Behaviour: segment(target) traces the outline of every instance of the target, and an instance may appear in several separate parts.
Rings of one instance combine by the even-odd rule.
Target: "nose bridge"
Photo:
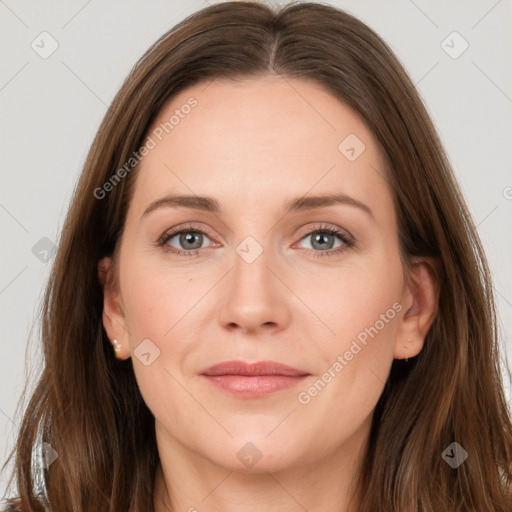
[[[232,271],[229,278],[225,296],[221,308],[221,320],[224,325],[231,325],[236,324],[245,330],[257,330],[261,325],[269,324],[283,326],[289,319],[289,297],[287,297],[286,289],[274,274],[275,259],[271,249],[273,245],[271,239],[267,238],[259,240],[252,236],[248,236],[235,247]]]
[[[235,249],[235,254],[233,262],[233,285],[238,289],[244,293],[252,290],[252,295],[266,295],[275,292],[274,287],[275,283],[270,282],[274,276],[268,267],[272,265],[272,245],[269,237],[256,237],[249,235],[238,244]]]

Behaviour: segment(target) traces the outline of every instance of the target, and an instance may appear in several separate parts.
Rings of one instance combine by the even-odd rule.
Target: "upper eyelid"
[[[298,236],[306,236],[316,232],[327,231],[332,231],[335,235],[337,231],[339,234],[345,234],[352,238],[352,235],[346,230],[338,226],[326,225],[319,225],[324,223],[318,223],[318,225],[310,227],[304,229],[299,232]]]
[[[194,226],[184,225],[186,226],[179,226],[176,228],[171,228],[165,231],[159,239],[167,239],[175,236],[183,232],[198,232],[206,235],[210,237],[208,230]]]

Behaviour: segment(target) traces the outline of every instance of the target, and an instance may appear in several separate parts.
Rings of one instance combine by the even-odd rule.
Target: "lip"
[[[307,377],[310,373],[273,361],[262,361],[254,363],[249,363],[242,361],[225,361],[207,368],[200,373],[213,385],[235,396],[253,398],[265,396],[297,385]]]

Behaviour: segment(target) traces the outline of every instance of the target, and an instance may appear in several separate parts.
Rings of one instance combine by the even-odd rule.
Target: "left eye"
[[[186,250],[197,250],[203,248],[203,242],[205,238],[208,239],[208,237],[203,233],[199,231],[182,231],[170,236],[164,242],[169,244],[174,238],[178,238],[178,241],[181,247]],[[176,248],[180,250],[180,247]]]
[[[305,247],[311,249],[322,251],[323,250],[329,250],[341,246],[343,242],[341,239],[341,235],[337,233],[324,230],[318,230],[308,234],[300,240],[312,239],[312,242],[310,243],[311,247]],[[332,246],[335,242],[338,238],[339,245],[335,247]]]

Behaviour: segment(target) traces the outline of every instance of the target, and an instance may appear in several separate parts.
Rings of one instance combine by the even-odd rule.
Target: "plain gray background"
[[[13,445],[22,410],[15,414],[17,402],[29,372],[33,372],[29,390],[33,388],[41,361],[37,324],[33,329],[31,343],[27,344],[52,261],[51,245],[57,241],[72,193],[94,135],[107,108],[128,72],[149,45],[185,16],[210,3],[203,0],[162,1],[92,0],[60,2],[0,0],[0,37],[3,57],[0,63],[1,145],[0,225],[2,234],[0,288],[1,340],[0,377],[0,464],[4,463]],[[511,0],[449,1],[444,0],[348,1],[327,2],[352,12],[379,33],[403,62],[425,102],[445,146],[485,248],[494,279],[504,357],[512,358],[512,274],[512,239],[510,231],[512,208],[512,73]],[[0,492],[3,496],[8,473],[1,474]],[[44,55],[54,44],[59,46],[50,56]],[[505,383],[510,404],[510,382],[507,376]]]

